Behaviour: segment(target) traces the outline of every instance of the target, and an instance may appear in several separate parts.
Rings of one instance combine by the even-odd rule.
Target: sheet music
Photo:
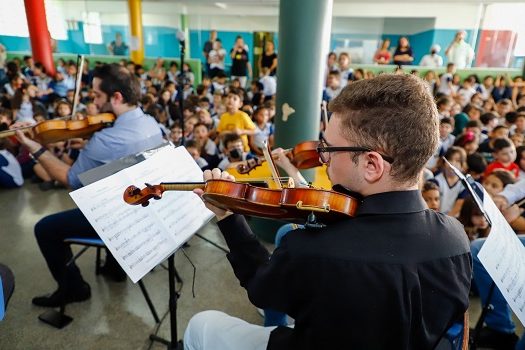
[[[123,199],[124,190],[131,184],[143,189],[145,183],[156,184],[163,182],[195,182],[202,181],[202,172],[183,146],[176,148],[166,147],[150,155],[144,161],[101,180],[70,193],[70,195],[133,282],[137,282],[154,267],[159,264],[191,237],[196,231],[211,219],[213,215],[196,195],[191,192],[165,191],[161,200],[151,200],[148,207],[127,205]]]
[[[478,255],[479,258],[485,268],[494,281],[511,308],[523,324],[525,323],[525,249],[523,245],[492,200],[487,192],[484,191],[483,207],[489,217],[490,217],[492,224],[490,233]]]

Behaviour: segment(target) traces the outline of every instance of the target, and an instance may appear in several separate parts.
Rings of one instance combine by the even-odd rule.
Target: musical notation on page
[[[122,197],[125,188],[131,184],[138,184],[177,181],[202,181],[202,172],[184,148],[165,147],[149,156],[143,161],[110,176],[70,193],[72,198],[97,232],[117,261],[135,283],[154,267],[164,260],[186,241],[201,227],[211,219],[213,215],[196,195],[190,192],[167,192],[162,201],[152,203],[149,207],[131,206],[125,203]]]
[[[504,297],[521,322],[525,323],[525,294],[524,290],[525,282],[525,248],[492,200],[486,191],[484,194],[483,208],[491,220],[492,224],[490,233],[478,255],[481,262],[498,287]]]
[[[525,273],[525,248],[514,231],[508,223],[487,192],[480,185],[479,187],[469,175],[463,175],[461,171],[455,167],[443,158],[446,162],[460,179],[469,192],[482,213],[489,223],[491,227],[490,233],[478,254],[479,259],[520,321],[525,324]]]

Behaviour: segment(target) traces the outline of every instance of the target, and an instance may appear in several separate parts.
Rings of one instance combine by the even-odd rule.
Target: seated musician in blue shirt
[[[160,129],[153,118],[145,114],[138,106],[140,95],[140,85],[137,79],[124,68],[116,64],[98,66],[94,71],[93,88],[95,95],[95,103],[101,111],[112,112],[117,116],[113,126],[96,132],[81,151],[77,159],[71,166],[58,159],[42,145],[18,131],[16,135],[21,143],[45,169],[53,179],[72,189],[76,189],[82,186],[78,175],[88,170],[129,155],[160,145],[163,141]],[[65,265],[72,257],[71,249],[64,243],[64,239],[72,237],[94,238],[98,237],[95,231],[78,208],[43,217],[35,226],[35,236],[52,275],[58,285],[58,289],[52,294],[33,298],[33,304],[45,307],[58,307],[63,300],[67,303],[88,300],[91,294],[89,285],[84,281],[76,264]],[[126,276],[109,253],[106,264],[103,268],[103,272],[116,280],[124,280]]]
[[[357,81],[347,86],[330,104],[332,115],[318,149],[321,161],[327,164],[327,172],[332,183],[361,196],[355,216],[321,228],[305,228],[288,232],[271,255],[255,238],[243,216],[206,204],[218,217],[218,225],[230,249],[227,257],[237,277],[255,306],[283,312],[295,319],[294,327],[265,327],[251,324],[218,311],[203,311],[191,319],[185,333],[184,344],[186,350],[207,349],[302,349],[434,349],[449,327],[462,318],[468,306],[472,266],[468,239],[462,226],[456,219],[428,209],[418,190],[418,181],[423,168],[438,146],[438,111],[423,81],[415,76],[383,74],[373,79]],[[204,171],[204,179],[234,179],[228,173],[216,169]],[[193,192],[202,195],[202,189]]]

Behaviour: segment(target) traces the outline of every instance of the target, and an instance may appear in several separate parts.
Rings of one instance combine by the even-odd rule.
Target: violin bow
[[[273,179],[277,185],[277,189],[282,189],[279,172],[273,161],[273,159],[271,155],[271,151],[268,143],[265,139],[264,144],[264,146],[262,150],[265,158],[269,165],[272,175]]]
[[[78,55],[77,58],[77,69],[76,80],[74,97],[72,109],[72,117],[75,116],[77,106],[79,98],[80,91],[80,87],[82,75],[84,63],[84,56],[82,55]]]
[[[326,101],[323,100],[321,104],[322,119],[323,121],[325,131],[328,123],[327,105]]]

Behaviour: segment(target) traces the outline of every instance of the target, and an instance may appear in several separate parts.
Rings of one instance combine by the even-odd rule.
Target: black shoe
[[[497,331],[487,327],[483,327],[477,337],[477,346],[481,348],[490,348],[500,350],[514,350],[516,344],[519,338],[515,333],[505,333]]]
[[[66,290],[62,288],[57,289],[55,292],[49,295],[36,297],[32,299],[32,303],[37,306],[48,307],[59,307],[63,304],[66,304],[76,302],[81,302],[90,299],[91,295],[90,287],[88,283],[83,282],[83,284],[73,289]]]
[[[39,183],[38,186],[41,191],[46,191],[50,190],[54,188],[54,181],[46,181]]]
[[[43,181],[43,180],[37,176],[36,175],[32,175],[31,178],[31,182],[36,184],[44,182]]]
[[[58,189],[65,189],[66,187],[65,185],[58,181],[54,181],[53,184],[53,188]]]
[[[127,277],[126,273],[125,272],[118,264],[114,263],[110,263],[106,262],[99,270],[102,275],[116,282],[122,282],[126,281]]]

